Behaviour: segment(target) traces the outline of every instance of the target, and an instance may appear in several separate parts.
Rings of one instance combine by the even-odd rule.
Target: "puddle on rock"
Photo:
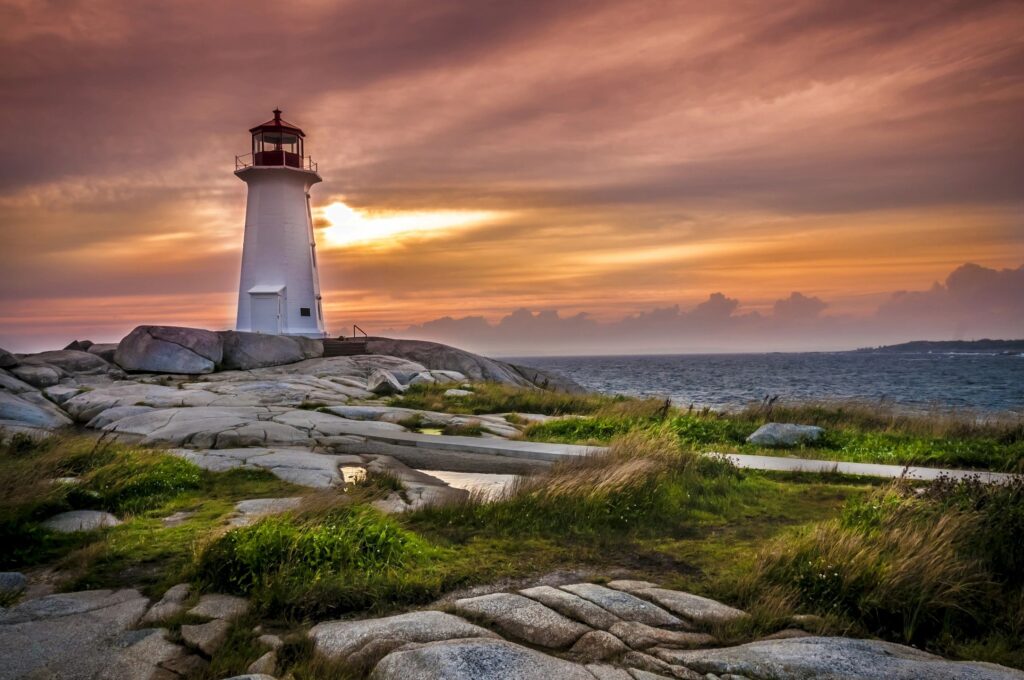
[[[459,472],[423,469],[419,471],[444,481],[453,488],[464,489],[473,493],[479,493],[489,500],[495,499],[517,479],[519,475],[506,474]]]
[[[340,466],[339,471],[342,476],[345,485],[355,484],[363,481],[366,477],[366,468],[359,466]]]

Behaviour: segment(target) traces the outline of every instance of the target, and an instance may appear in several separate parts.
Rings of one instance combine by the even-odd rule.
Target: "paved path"
[[[393,444],[449,451],[492,455],[539,461],[556,462],[603,451],[604,447],[597,447],[552,443],[459,436],[437,435],[392,431],[363,433],[368,439]],[[978,476],[986,483],[1010,481],[1014,475],[1003,473],[922,467],[847,462],[755,455],[710,453],[706,455],[726,457],[741,468],[775,471],[808,472],[836,472],[845,474],[889,478],[904,477],[917,480],[931,480],[943,475],[955,478]]]
[[[836,472],[845,474],[889,478],[905,477],[916,480],[933,480],[943,475],[957,479],[978,475],[983,482],[989,483],[1010,481],[1015,475],[1004,473],[922,467],[834,461],[755,455],[713,453],[708,455],[725,457],[741,468],[776,471],[813,472]]]

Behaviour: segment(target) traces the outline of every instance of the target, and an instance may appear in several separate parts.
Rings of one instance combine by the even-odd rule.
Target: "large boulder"
[[[375,394],[384,396],[403,393],[406,389],[391,371],[384,369],[376,369],[370,375],[367,381],[367,389]]]
[[[227,370],[245,370],[294,363],[309,358],[298,340],[290,336],[232,331],[223,331],[218,333],[223,342],[223,355],[220,368]]]
[[[101,358],[110,363],[114,363],[115,356],[118,345],[118,343],[97,343],[90,346],[87,351]]]
[[[111,368],[110,364],[101,357],[83,350],[65,349],[61,350],[47,351],[23,357],[22,363],[28,365],[39,365],[56,367],[68,373],[77,373],[92,374],[105,373]]]
[[[472,380],[495,382],[526,387],[538,387],[573,392],[582,392],[583,388],[572,380],[553,373],[495,360],[439,343],[374,337],[367,340],[367,354],[388,355],[414,361],[431,370],[457,371]]]
[[[890,642],[834,637],[805,637],[784,640],[762,641],[727,648],[689,651],[658,649],[655,656],[671,664],[679,664],[701,673],[730,674],[769,680],[803,680],[807,678],[829,678],[833,680],[914,680],[922,678],[933,680],[1022,680],[1024,672],[989,663],[955,662],[912,648]]]
[[[67,377],[67,374],[57,367],[43,364],[28,364],[22,363],[9,369],[10,373],[22,381],[40,389],[58,384],[62,378]]]
[[[213,372],[223,359],[223,342],[221,336],[214,332],[205,330],[170,326],[139,326],[121,341],[115,354],[115,363],[127,371],[188,374],[203,374]]]
[[[768,447],[789,447],[816,442],[824,433],[824,429],[816,426],[780,423],[766,423],[749,436],[746,441],[751,444]]]
[[[0,369],[10,368],[19,364],[20,360],[12,354],[0,347]]]

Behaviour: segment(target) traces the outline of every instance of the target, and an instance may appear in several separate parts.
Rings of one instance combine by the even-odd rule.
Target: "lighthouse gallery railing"
[[[318,164],[314,162],[311,156],[301,156],[280,151],[266,151],[259,154],[258,162],[254,163],[253,154],[249,153],[235,157],[236,171],[245,168],[255,166],[267,167],[282,166],[317,172]]]

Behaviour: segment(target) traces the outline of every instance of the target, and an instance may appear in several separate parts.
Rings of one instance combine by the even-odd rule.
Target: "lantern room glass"
[[[253,134],[252,139],[253,156],[256,165],[284,165],[301,168],[303,152],[303,140],[298,134],[281,130],[262,130]]]

